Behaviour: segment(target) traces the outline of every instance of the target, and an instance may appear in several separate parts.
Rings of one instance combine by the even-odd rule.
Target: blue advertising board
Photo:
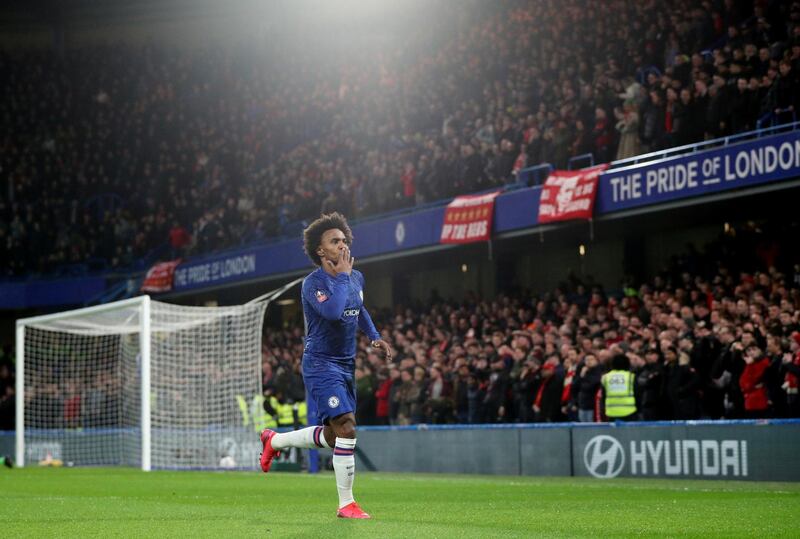
[[[225,254],[179,265],[176,269],[173,287],[176,291],[190,290],[305,269],[312,270],[311,263],[304,253],[300,238],[246,250]],[[357,258],[367,257],[439,243],[443,220],[444,208],[440,207],[411,214],[363,223],[353,227],[354,242],[353,255]]]
[[[0,308],[9,309],[17,309],[37,307],[43,308],[70,305],[83,304],[88,298],[92,298],[103,292],[106,287],[106,279],[102,277],[79,277],[69,279],[0,283]]]
[[[296,239],[238,252],[231,252],[193,262],[180,264],[175,271],[173,285],[174,290],[186,290],[203,288],[238,281],[244,281],[263,276],[302,267],[308,263],[302,250],[301,240]]]
[[[743,188],[800,176],[800,131],[793,131],[687,155],[607,171],[601,175],[595,209],[596,213],[603,214],[621,210],[710,194],[727,190]]]

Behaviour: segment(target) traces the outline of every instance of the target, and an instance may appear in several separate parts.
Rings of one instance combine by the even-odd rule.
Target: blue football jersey
[[[302,286],[302,300],[305,323],[305,354],[318,358],[325,359],[349,366],[354,362],[356,346],[356,335],[358,327],[372,340],[380,339],[380,336],[363,304],[364,277],[359,271],[353,270],[350,275],[342,273],[333,278],[320,267],[306,277]]]

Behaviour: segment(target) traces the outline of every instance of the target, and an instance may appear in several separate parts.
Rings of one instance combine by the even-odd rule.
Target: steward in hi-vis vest
[[[611,370],[601,377],[605,398],[605,415],[611,420],[635,420],[637,411],[635,395],[635,376],[630,370],[630,360],[623,354],[618,354],[611,359]]]

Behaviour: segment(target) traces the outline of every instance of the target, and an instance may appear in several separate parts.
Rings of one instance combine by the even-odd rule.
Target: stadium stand
[[[762,231],[763,224],[751,223],[729,231],[700,251],[689,249],[652,280],[637,287],[629,284],[616,295],[574,279],[548,294],[512,293],[492,298],[470,297],[460,302],[433,297],[426,305],[400,306],[390,313],[376,313],[377,325],[396,350],[396,360],[389,364],[370,349],[366,337],[360,339],[356,363],[357,411],[360,424],[473,423],[578,421],[583,410],[593,422],[603,419],[598,380],[615,354],[626,354],[636,375],[636,395],[641,419],[706,419],[756,417],[800,417],[800,266],[791,264],[793,253],[779,247],[797,234],[797,229]],[[63,414],[52,414],[53,427],[96,426],[97,408],[114,401],[121,388],[106,373],[101,372],[34,389],[49,410],[63,410]],[[300,368],[303,345],[301,324],[282,329],[266,328],[262,350],[264,394],[285,405],[305,398]],[[0,424],[13,424],[13,373],[0,365]]]
[[[615,354],[627,354],[637,378],[637,399],[642,419],[682,419],[798,416],[797,388],[800,371],[800,266],[789,266],[787,273],[778,271],[793,255],[763,238],[752,223],[723,236],[700,252],[692,250],[675,259],[671,267],[637,288],[628,286],[615,297],[575,280],[541,297],[524,293],[456,302],[434,298],[425,306],[398,308],[382,318],[383,336],[397,348],[397,361],[387,366],[362,338],[356,372],[360,423],[368,424],[535,422],[578,420],[578,410],[592,410],[592,420],[602,419],[598,380]],[[303,394],[298,359],[302,354],[302,328],[296,327],[264,335],[264,389],[287,397]],[[752,363],[760,366],[754,383],[748,383]],[[783,231],[787,238],[797,231]]]
[[[303,220],[334,208],[358,218],[516,182],[519,170],[543,162],[567,168],[572,157],[591,154],[592,162],[605,162],[796,120],[800,97],[800,3],[607,2],[587,11],[579,1],[525,3],[507,2],[434,50],[394,42],[385,50],[364,51],[311,72],[321,58],[284,58],[267,50],[178,50],[120,45],[54,52],[0,53],[0,116],[6,128],[0,138],[0,170],[9,188],[0,194],[0,270],[5,278],[114,269],[141,269],[155,259],[201,254],[298,232]],[[643,419],[798,416],[800,271],[775,252],[776,246],[747,241],[747,224],[702,255],[690,252],[665,273],[618,296],[576,281],[541,297],[522,292],[458,303],[439,299],[382,317],[381,326],[402,357],[395,365],[384,365],[362,340],[357,372],[360,422],[366,423],[524,422],[575,419],[586,410],[597,420],[597,375],[616,353],[628,353],[637,377]],[[285,400],[302,399],[300,326],[264,335],[264,388]],[[64,425],[75,426],[94,414],[75,396],[82,387],[104,383],[101,375],[41,391],[64,409]],[[0,357],[0,423],[12,425],[13,374]],[[764,368],[748,367],[747,351],[766,360]],[[588,354],[596,357],[599,366],[585,369]],[[537,25],[537,14],[551,23]],[[756,261],[744,253],[760,252]]]
[[[526,3],[506,2],[434,49],[414,46],[415,38],[340,58],[287,56],[269,49],[180,51],[152,46],[137,48],[120,44],[63,52],[0,53],[0,116],[6,129],[0,140],[0,167],[9,187],[0,197],[0,268],[6,277],[143,268],[156,259],[205,253],[298,232],[303,220],[333,207],[357,218],[515,182],[518,170],[545,161],[563,169],[572,157],[590,154],[596,163],[795,120],[800,92],[800,6],[795,2],[605,2],[586,10],[583,2],[544,0]]]

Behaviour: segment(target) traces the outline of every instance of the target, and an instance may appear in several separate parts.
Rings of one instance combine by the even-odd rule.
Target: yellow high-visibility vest
[[[272,416],[268,414],[264,409],[264,395],[257,395],[253,397],[251,407],[251,414],[253,427],[256,432],[260,432],[266,428],[273,428],[278,426],[277,423]]]
[[[236,395],[236,398],[242,418],[242,426],[247,427],[250,423],[250,416],[248,403],[243,395]]]
[[[305,401],[300,402],[296,403],[297,408],[297,412],[300,424],[304,425],[308,425],[308,419],[307,415],[308,415],[307,405]]]
[[[263,395],[255,395],[249,404],[243,395],[237,395],[236,398],[242,419],[242,425],[245,427],[251,426],[255,432],[260,432],[266,428],[277,428],[279,425],[275,418],[264,410],[264,403],[265,399]],[[282,405],[272,396],[270,403],[273,408],[278,414],[282,426],[291,426],[294,422],[291,405],[286,405]],[[305,402],[299,404],[303,407],[298,409],[298,413],[302,423],[305,424],[305,418],[307,414]],[[283,407],[288,406],[288,413]],[[302,415],[299,414],[302,408]]]
[[[611,370],[602,377],[602,382],[605,392],[605,414],[610,418],[615,418],[626,417],[636,413],[637,410],[634,393],[634,386],[635,376],[632,372],[620,370]]]
[[[271,403],[277,413],[279,426],[294,426],[293,404],[281,403],[272,396]]]

